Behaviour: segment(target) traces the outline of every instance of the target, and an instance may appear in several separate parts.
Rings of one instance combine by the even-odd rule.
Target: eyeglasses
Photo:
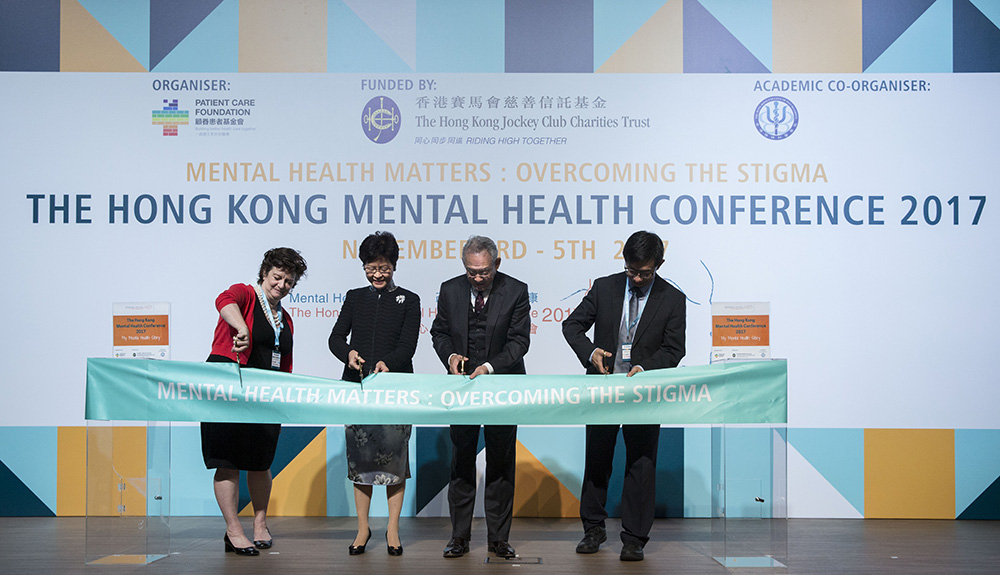
[[[367,275],[373,275],[377,272],[385,275],[391,273],[394,269],[390,266],[378,266],[366,265],[362,267]]]
[[[649,279],[655,274],[656,269],[650,270],[637,270],[632,268],[626,265],[624,269],[628,276],[633,277],[637,277],[644,280]]]
[[[467,275],[471,278],[478,277],[487,277],[491,276],[495,272],[494,268],[478,269],[474,269],[466,268]]]

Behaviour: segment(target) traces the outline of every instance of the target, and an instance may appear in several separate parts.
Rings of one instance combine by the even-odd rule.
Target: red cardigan
[[[251,335],[250,347],[238,357],[241,364],[245,366],[252,350],[253,340],[252,336],[253,328],[254,306],[257,296],[253,286],[246,284],[235,284],[220,294],[216,300],[216,308],[220,310],[227,305],[233,303],[238,305]],[[236,354],[232,352],[233,338],[237,333],[236,329],[230,326],[220,315],[215,331],[211,353],[227,357],[237,362]],[[292,353],[282,355],[280,370],[286,372],[292,372]],[[292,336],[294,332],[291,318],[287,312],[282,308],[284,324]]]

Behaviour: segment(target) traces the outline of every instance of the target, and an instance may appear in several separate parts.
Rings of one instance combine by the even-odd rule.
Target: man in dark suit
[[[625,272],[597,279],[581,303],[562,324],[563,335],[589,374],[625,373],[630,377],[644,370],[676,367],[685,353],[686,299],[683,293],[655,274],[663,262],[664,245],[655,233],[640,231],[633,234],[624,245]],[[655,506],[656,460],[660,425],[648,425],[586,425],[586,458],[580,509],[585,535],[576,548],[577,553],[596,553],[607,538],[605,526],[607,495],[618,431],[621,426],[626,449],[626,466],[622,497],[622,542],[621,561],[643,560],[643,550],[653,523]],[[585,334],[594,325],[593,342]]]
[[[501,262],[495,242],[488,238],[473,235],[463,247],[462,258],[466,273],[442,283],[438,297],[437,312],[431,328],[433,347],[450,374],[469,374],[470,380],[485,374],[525,374],[523,357],[528,350],[530,333],[529,300],[526,284],[498,271]],[[508,541],[513,509],[516,443],[516,425],[485,425],[486,464],[485,509],[488,534],[488,551],[506,559],[517,555]],[[468,553],[476,490],[476,460],[480,425],[451,425],[450,433],[453,446],[448,496],[453,535],[444,550],[444,558],[460,557]]]

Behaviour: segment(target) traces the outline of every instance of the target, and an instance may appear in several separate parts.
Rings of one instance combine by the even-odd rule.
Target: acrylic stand
[[[145,425],[133,422],[88,421],[87,430],[85,564],[148,564],[169,555],[170,537],[169,473],[170,467],[170,422],[150,422]]]

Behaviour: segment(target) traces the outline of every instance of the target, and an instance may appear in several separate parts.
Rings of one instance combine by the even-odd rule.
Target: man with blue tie
[[[681,292],[656,274],[664,260],[664,243],[655,233],[640,231],[630,235],[623,248],[625,271],[597,279],[581,303],[565,320],[562,327],[564,337],[589,374],[625,373],[630,377],[644,370],[676,367],[685,354],[686,298]],[[580,512],[585,534],[575,550],[579,553],[596,553],[607,538],[605,525],[608,488],[619,426],[622,430],[626,451],[626,466],[622,497],[621,561],[642,561],[655,510],[656,459],[660,425],[587,425],[585,470],[581,494]],[[594,329],[592,340],[586,336],[592,325]]]

